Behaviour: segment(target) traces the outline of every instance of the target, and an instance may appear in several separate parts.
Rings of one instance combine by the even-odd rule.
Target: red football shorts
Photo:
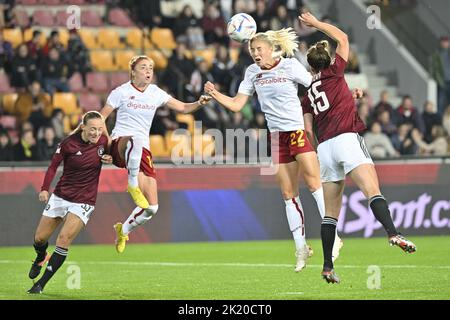
[[[144,173],[147,176],[151,177],[156,178],[156,171],[153,164],[151,151],[143,147],[141,162],[140,165],[140,171]],[[123,138],[121,137],[112,140],[111,148],[111,155],[113,159],[113,164],[120,168],[126,168],[126,164],[124,158],[123,160],[119,154],[118,145],[119,140]]]
[[[315,151],[310,143],[304,130],[299,130],[295,131],[279,132],[274,132],[270,134],[271,144],[271,151],[272,159],[273,163],[278,164],[290,163],[291,162],[296,161],[295,156],[299,154],[304,153]]]

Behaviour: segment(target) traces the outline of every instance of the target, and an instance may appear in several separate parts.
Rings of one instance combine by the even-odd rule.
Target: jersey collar
[[[276,60],[275,64],[269,68],[261,68],[263,67],[259,68],[262,70],[266,70],[265,71],[274,69],[277,65],[278,66],[282,59],[283,58],[278,58],[280,59]]]

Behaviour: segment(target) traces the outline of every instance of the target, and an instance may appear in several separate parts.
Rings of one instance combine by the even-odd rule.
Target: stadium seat
[[[110,24],[121,27],[134,27],[135,25],[132,21],[128,15],[123,9],[119,8],[114,8],[109,11],[108,16],[108,20]]]
[[[23,42],[22,33],[20,28],[16,28],[12,29],[5,29],[3,30],[3,34],[4,40],[11,42],[11,43],[14,49],[15,48],[20,44]]]
[[[230,59],[235,63],[239,62],[238,61],[239,56],[240,52],[240,49],[238,48],[231,48],[229,49]]]
[[[50,27],[54,27],[55,25],[55,20],[53,15],[50,11],[44,10],[39,10],[41,9],[34,11],[32,18],[32,22],[33,26]]]
[[[63,45],[67,48],[70,35],[69,36],[69,31],[65,28],[59,28],[58,31],[59,35],[59,39]]]
[[[166,143],[164,137],[161,135],[150,135],[150,149],[153,157],[168,157],[169,155],[168,149],[166,147]]]
[[[211,67],[215,58],[216,54],[215,49],[205,49],[203,50],[195,50],[193,53],[194,58],[203,58],[206,62],[209,68]]]
[[[30,26],[30,18],[25,10],[15,10],[15,25],[18,27],[25,28]]]
[[[176,115],[176,120],[177,122],[186,123],[188,127],[187,126],[187,130],[191,133],[192,136],[194,133],[195,120],[192,114],[185,114],[179,113],[177,114]]]
[[[95,49],[99,49],[100,47],[96,39],[96,37],[94,33],[90,30],[86,29],[81,28],[83,29],[78,30],[78,33],[84,44],[89,50]]]
[[[113,71],[117,70],[117,69],[113,62],[113,56],[111,51],[109,50],[96,50],[94,51],[90,51],[90,55],[91,63],[95,70],[102,71]]]
[[[61,27],[67,27],[67,23],[72,13],[68,13],[66,10],[60,10],[56,12],[55,19],[55,25]]]
[[[63,2],[69,5],[82,5],[86,4],[85,0],[63,0]],[[95,1],[97,4],[101,4],[101,1],[97,1],[99,0]]]
[[[168,64],[168,60],[164,54],[160,51],[156,50],[150,50],[146,52],[146,55],[154,60],[155,64],[155,69],[157,70],[161,70],[166,68]]]
[[[0,93],[13,93],[16,91],[10,86],[10,82],[9,79],[6,74],[2,73],[0,73]]]
[[[4,116],[0,116],[0,126],[6,129],[16,129],[17,124],[17,120],[15,116],[9,115],[2,115]]]
[[[12,115],[15,114],[15,104],[18,97],[18,94],[16,93],[9,93],[11,94],[7,94],[3,95],[2,99],[3,111],[4,113]]]
[[[105,73],[97,72],[92,72],[87,74],[87,88],[93,91],[94,92],[100,92],[104,93],[108,91],[109,90],[108,85],[107,76]]]
[[[104,28],[99,30],[97,37],[98,42],[101,48],[106,49],[122,49],[125,47],[120,41],[119,33],[117,31],[110,29],[106,29]]]
[[[31,28],[29,28],[24,31],[24,37],[23,35],[24,41],[25,42],[26,42],[32,39],[33,31],[35,31]],[[45,46],[46,42],[47,41],[46,36],[44,32],[42,32],[40,36],[39,42],[42,47]]]
[[[41,0],[41,2],[40,0],[41,4],[46,5],[59,5],[61,4],[61,0]]]
[[[38,4],[38,0],[17,0],[16,3],[17,5],[21,4],[22,5],[34,5]]]
[[[77,99],[74,93],[62,93],[58,92],[53,94],[53,104],[54,108],[59,108],[63,110],[66,115],[80,114],[80,111],[77,104]]]
[[[92,111],[99,111],[102,107],[101,101],[100,97],[96,94],[92,93],[84,93],[79,96],[79,105],[82,110],[83,108],[83,112]]]
[[[176,48],[176,43],[171,29],[167,28],[153,28],[151,31],[150,35],[151,41],[157,48],[162,49],[167,49],[172,50]]]
[[[212,135],[203,134],[202,137],[202,151],[203,157],[209,157],[214,155],[215,153],[215,140]]]
[[[113,72],[115,73],[110,73],[109,82],[109,86],[110,90],[111,90],[129,81],[130,79],[129,73],[127,72]]]
[[[115,62],[116,66],[120,71],[124,71],[129,69],[129,62],[134,55],[135,57],[136,53],[132,50],[120,50],[115,52]]]
[[[174,134],[173,131],[168,131],[165,136],[166,144],[169,156],[172,156],[172,152],[174,152],[174,156],[185,157],[190,157],[192,153],[191,152],[191,143],[190,138],[188,135],[178,134]],[[172,150],[175,148],[176,146],[176,150]]]
[[[126,41],[129,46],[135,49],[140,49],[144,46],[144,49],[149,49],[153,48],[148,36],[147,35],[144,39],[143,37],[143,33],[141,29],[135,28],[133,28],[127,32],[126,37]]]
[[[71,92],[76,92],[74,93],[82,92],[84,89],[81,73],[77,72],[72,75],[68,82],[70,89]]]
[[[98,11],[86,9],[81,12],[81,23],[83,26],[90,27],[101,27],[103,24],[102,18],[100,16],[97,12]]]

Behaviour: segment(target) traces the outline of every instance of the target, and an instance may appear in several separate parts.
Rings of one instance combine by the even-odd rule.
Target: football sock
[[[35,262],[39,263],[40,262],[44,260],[46,255],[46,251],[48,247],[48,243],[47,241],[43,244],[37,244],[35,241],[33,245],[37,256],[35,260]]]
[[[62,248],[57,246],[48,263],[45,271],[43,275],[38,281],[42,288],[44,288],[47,283],[53,276],[61,266],[64,262],[66,258],[68,253],[68,249]]]
[[[287,216],[289,226],[294,238],[295,244],[297,250],[304,247],[306,243],[305,239],[304,218],[303,209],[299,198],[298,196],[291,199],[285,201],[286,214]]]
[[[142,155],[142,151],[143,145],[140,139],[131,138],[127,143],[127,147],[125,151],[125,156],[126,166],[128,170],[128,184],[134,188],[138,186],[138,177],[140,166]]]
[[[323,264],[324,269],[333,269],[332,255],[332,251],[335,239],[336,227],[338,220],[332,217],[325,216],[322,222],[321,227],[321,235],[323,251],[324,259],[324,266]]]
[[[140,225],[144,224],[146,222],[152,218],[156,213],[158,209],[158,205],[150,205],[149,208],[145,209],[139,208],[141,207],[136,207],[130,215],[125,222],[122,227],[122,232],[126,235]]]
[[[323,189],[321,186],[320,188],[313,192],[312,194],[317,204],[317,205],[319,212],[320,215],[322,219],[325,217],[325,207],[324,198]]]
[[[397,235],[398,233],[392,219],[387,203],[385,199],[382,195],[377,195],[369,199],[369,205],[375,217],[383,226],[387,233],[389,237]]]

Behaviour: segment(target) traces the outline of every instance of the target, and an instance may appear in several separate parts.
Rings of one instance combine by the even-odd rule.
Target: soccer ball
[[[231,17],[227,25],[227,32],[230,38],[234,40],[239,42],[243,42],[247,41],[256,33],[257,29],[256,23],[254,19],[249,14],[243,13],[239,13]]]

